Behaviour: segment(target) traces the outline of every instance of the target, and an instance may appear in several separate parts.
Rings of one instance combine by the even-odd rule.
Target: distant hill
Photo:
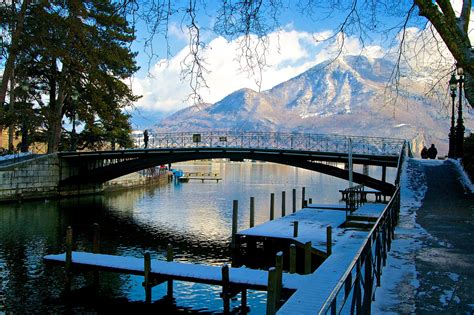
[[[441,154],[447,153],[447,137],[450,121],[446,109],[439,105],[433,103],[423,95],[424,85],[420,80],[405,78],[395,102],[387,102],[386,85],[394,65],[383,59],[370,60],[360,56],[350,56],[330,63],[326,62],[318,65],[297,76],[270,89],[259,93],[250,89],[241,89],[230,94],[217,103],[192,106],[177,112],[161,121],[158,125],[157,131],[194,131],[217,130],[260,131],[272,131],[345,134],[402,138],[411,139],[417,151],[423,143],[436,143]],[[471,116],[466,112],[466,127],[473,127]]]

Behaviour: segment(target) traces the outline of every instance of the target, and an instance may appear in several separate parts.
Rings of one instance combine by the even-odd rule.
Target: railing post
[[[372,290],[373,281],[372,276],[372,261],[371,242],[369,241],[366,248],[364,267],[365,271],[364,280],[364,293],[363,310],[364,314],[371,314]]]

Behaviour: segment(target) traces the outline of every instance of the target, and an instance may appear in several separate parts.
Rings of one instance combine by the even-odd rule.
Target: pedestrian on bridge
[[[146,149],[148,147],[148,143],[149,139],[148,131],[145,129],[143,136],[144,134],[144,148]]]
[[[428,157],[428,150],[426,146],[425,145],[421,151],[421,158],[423,159],[427,159]]]
[[[438,153],[436,148],[434,144],[431,144],[431,146],[428,150],[428,157],[431,159],[436,159],[437,153]]]

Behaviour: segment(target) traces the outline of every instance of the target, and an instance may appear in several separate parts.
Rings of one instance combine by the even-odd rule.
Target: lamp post
[[[71,141],[71,151],[76,151],[77,149],[77,138],[75,126],[76,124],[76,102],[79,96],[77,91],[74,88],[72,95],[71,94],[72,106],[72,122]]]
[[[455,101],[457,85],[458,80],[456,78],[455,74],[453,73],[449,82],[449,84],[451,92],[452,103],[451,120],[451,125],[449,135],[449,146],[448,157],[450,158],[454,158],[455,156],[455,143],[456,139],[455,130],[455,116],[454,118],[455,112]]]
[[[462,97],[463,75],[463,68],[459,66],[458,68],[457,66],[457,73],[459,76],[458,83],[459,81],[459,100],[458,113],[456,131],[455,157],[456,156],[458,158],[462,158],[464,154],[463,145],[464,136],[464,132],[465,128],[463,124],[462,111]]]

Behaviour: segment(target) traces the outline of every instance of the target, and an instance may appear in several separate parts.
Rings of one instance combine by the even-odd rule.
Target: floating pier
[[[220,182],[218,181],[222,180],[222,178],[218,173],[214,173],[212,172],[208,173],[196,172],[185,172],[183,176],[177,178],[181,182],[187,182],[191,180],[201,180],[202,182],[211,180],[212,181]]]

